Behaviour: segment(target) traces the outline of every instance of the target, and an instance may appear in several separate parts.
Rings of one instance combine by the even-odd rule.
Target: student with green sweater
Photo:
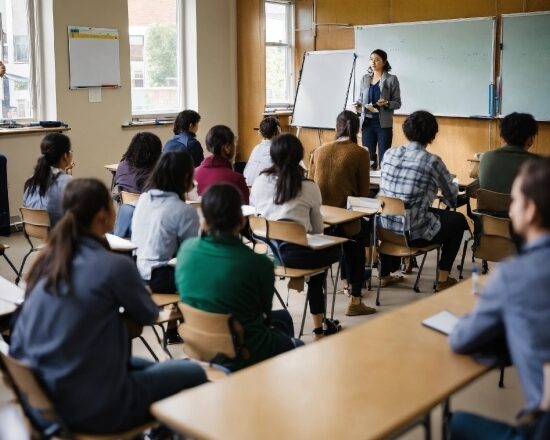
[[[201,310],[214,313],[229,313],[242,324],[244,331],[244,344],[250,355],[247,359],[241,358],[223,364],[231,370],[237,370],[261,361],[301,345],[301,341],[293,338],[293,321],[287,310],[272,311],[274,288],[274,271],[272,262],[265,256],[256,253],[241,242],[238,235],[245,223],[241,210],[242,198],[240,192],[234,185],[227,183],[218,183],[209,187],[202,197],[201,205],[204,218],[201,227],[203,236],[186,240],[181,246],[178,253],[176,272],[176,283],[183,302]]]

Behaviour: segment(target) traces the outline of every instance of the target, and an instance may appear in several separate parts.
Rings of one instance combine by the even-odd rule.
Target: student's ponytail
[[[336,123],[336,138],[344,137],[348,137],[352,142],[357,143],[357,134],[359,130],[360,121],[358,116],[353,112],[348,110],[344,110],[338,115]]]

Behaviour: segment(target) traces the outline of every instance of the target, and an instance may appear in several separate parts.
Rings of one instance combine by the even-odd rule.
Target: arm
[[[179,216],[177,216],[179,222],[178,229],[178,243],[181,243],[184,239],[197,236],[199,231],[200,223],[199,217],[197,213],[196,209],[190,206],[186,205]]]
[[[444,202],[450,207],[455,207],[456,205],[458,193],[458,186],[453,182],[453,178],[444,163],[439,157],[435,156],[435,160],[432,167],[437,186],[441,189],[444,198]]]
[[[390,89],[390,94],[387,105],[388,109],[392,110],[399,109],[401,106],[400,86],[398,78],[395,76],[393,76],[394,82],[393,80]]]
[[[239,174],[239,185],[238,185],[241,190],[243,200],[243,204],[247,205],[249,204],[249,200],[250,192],[245,180],[243,176]]]
[[[307,177],[312,180],[314,180],[315,176],[315,149],[311,152],[309,160],[309,168]]]
[[[189,138],[188,144],[189,152],[193,160],[195,167],[197,167],[201,164],[204,159],[204,152],[202,147],[200,143],[197,139],[193,138]]]
[[[258,262],[255,265],[258,270],[259,295],[263,316],[269,320],[272,308],[275,285],[275,280],[273,264],[268,258],[263,255],[254,255]]]
[[[320,209],[322,202],[322,198],[320,190],[318,186],[313,182],[307,181],[311,187],[311,191],[307,192],[311,194],[312,202],[311,200],[312,206],[310,212],[310,220],[312,227],[311,232],[316,234],[318,233],[322,233],[324,228],[324,223],[322,215]]]

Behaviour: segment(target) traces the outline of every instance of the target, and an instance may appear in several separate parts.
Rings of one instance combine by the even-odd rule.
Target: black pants
[[[285,265],[289,267],[304,269],[312,269],[331,265],[339,260],[341,256],[340,247],[333,247],[320,250],[314,250],[310,248],[290,243],[279,243],[279,249]],[[310,277],[308,284],[308,294],[310,310],[311,314],[323,314],[325,311],[325,300],[323,292],[323,287],[326,277],[326,272]]]
[[[170,266],[161,266],[153,269],[151,273],[151,278],[148,283],[153,293],[163,293],[172,294],[178,292],[175,283],[175,271],[174,267]]]

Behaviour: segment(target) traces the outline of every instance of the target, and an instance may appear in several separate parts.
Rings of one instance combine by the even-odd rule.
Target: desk
[[[152,413],[159,420],[179,432],[200,439],[327,439],[331,438],[354,439],[381,439],[398,432],[423,416],[449,396],[484,374],[488,369],[466,356],[451,353],[447,337],[421,325],[421,321],[445,308],[460,315],[472,309],[475,299],[471,292],[471,284],[468,280],[445,291],[383,315],[370,321],[314,343],[271,359],[229,376],[218,382],[206,384],[177,394],[152,405]]]
[[[349,210],[342,208],[325,205],[321,205],[321,212],[323,219],[324,223],[330,226],[336,225],[349,222],[360,219],[368,215],[363,212]]]
[[[115,175],[118,168],[118,163],[114,164],[110,164],[104,165],[104,168],[109,171],[112,175],[111,186],[111,192],[114,188],[115,184]]]

